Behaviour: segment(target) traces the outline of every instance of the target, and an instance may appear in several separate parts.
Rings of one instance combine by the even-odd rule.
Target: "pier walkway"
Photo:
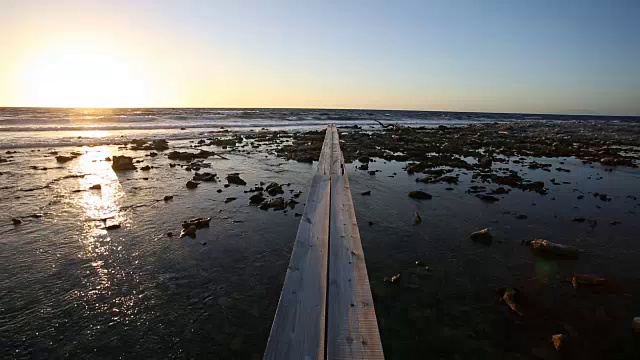
[[[327,129],[316,173],[313,178],[306,205],[302,216],[265,353],[264,359],[293,359],[297,360],[344,359],[384,359],[367,272],[348,179],[335,125],[330,125]]]

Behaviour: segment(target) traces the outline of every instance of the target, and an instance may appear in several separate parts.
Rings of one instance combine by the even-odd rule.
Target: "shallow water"
[[[250,194],[243,193],[244,187],[223,188],[222,183],[204,183],[190,192],[184,185],[194,174],[179,168],[169,168],[166,157],[145,158],[145,163],[159,168],[146,171],[115,173],[104,159],[118,151],[113,146],[76,149],[86,154],[66,164],[58,165],[52,155],[28,151],[15,155],[15,161],[2,166],[3,195],[0,204],[4,210],[0,216],[0,265],[0,287],[2,303],[0,315],[0,342],[4,357],[169,357],[248,357],[262,353],[279,294],[299,220],[290,212],[266,212],[247,205]],[[305,201],[307,183],[312,173],[312,165],[284,161],[273,157],[228,155],[228,160],[210,160],[219,176],[238,171],[249,186],[260,181],[292,183],[287,189],[303,190],[300,202]],[[179,232],[181,222],[197,216],[213,217],[210,228],[199,230],[196,239],[167,238],[166,231]],[[100,219],[108,217],[107,224],[121,223],[122,229],[106,231]],[[57,167],[48,171],[24,170],[28,165]],[[23,223],[15,227],[9,223],[12,217],[21,217]],[[102,190],[85,190],[96,183],[102,184]],[[161,199],[166,195],[174,195],[174,199],[166,203]],[[72,174],[87,174],[81,178],[63,178]],[[51,186],[41,190],[25,191],[47,184]],[[226,197],[238,197],[236,201],[225,203]],[[43,218],[31,219],[31,214],[42,214]],[[301,203],[295,211],[303,211]]]
[[[202,183],[196,190],[187,190],[184,185],[194,174],[179,167],[170,168],[167,156],[148,157],[146,151],[129,151],[110,146],[18,149],[0,168],[0,344],[2,358],[262,358],[299,222],[293,212],[301,213],[315,165],[277,159],[265,147],[246,154],[214,147],[204,148],[221,152],[227,159],[208,158],[211,168],[223,180],[226,174],[239,172],[249,186],[224,188],[222,183]],[[426,358],[522,358],[554,356],[549,337],[557,332],[571,334],[579,345],[578,358],[636,358],[640,350],[631,333],[631,319],[640,314],[640,273],[637,269],[640,199],[640,170],[620,167],[610,172],[598,165],[585,165],[575,159],[534,159],[572,172],[533,170],[512,163],[493,166],[515,168],[528,179],[545,181],[550,190],[547,196],[515,189],[491,205],[465,192],[472,183],[471,172],[460,171],[460,185],[418,183],[402,169],[405,164],[378,160],[370,164],[371,170],[382,170],[374,176],[356,169],[357,163],[347,166],[386,358],[391,359]],[[304,191],[295,210],[266,212],[248,205],[247,188],[261,181],[285,183],[285,199],[290,197],[289,190]],[[578,260],[540,259],[519,242],[540,237],[584,250]],[[494,290],[502,286],[517,287],[526,295],[530,308],[521,318],[495,298]],[[607,277],[614,286],[610,292],[575,291],[568,280],[575,273],[591,273]],[[196,239],[167,237],[166,232],[179,233],[181,221],[200,216],[212,217],[210,228],[199,230]],[[130,155],[156,168],[115,174],[105,156]],[[488,226],[495,237],[490,245],[470,241],[469,233]],[[66,164],[57,164],[51,150],[66,154],[76,150],[84,155]],[[420,189],[431,192],[433,200],[417,201],[407,197],[407,192]],[[171,150],[190,148],[189,140],[170,141]],[[594,192],[606,193],[613,199],[607,203],[590,195]],[[383,282],[383,278],[402,273],[400,283]],[[104,231],[105,224],[121,223],[122,229]],[[414,226],[414,212],[419,212],[423,223]],[[598,222],[573,223],[574,216]],[[432,271],[414,265],[416,260],[423,261]],[[10,223],[15,216],[24,222],[16,227]],[[550,185],[551,178],[571,184]],[[515,220],[515,214],[527,214],[526,220]],[[174,195],[173,201],[163,202],[164,195]],[[102,190],[86,190],[99,182]],[[35,171],[31,166],[50,168]],[[226,197],[238,198],[225,204]],[[359,195],[371,189],[371,196]]]

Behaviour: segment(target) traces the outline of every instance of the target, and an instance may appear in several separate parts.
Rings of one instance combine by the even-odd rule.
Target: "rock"
[[[93,185],[88,189],[93,190],[101,190],[101,184],[95,184]]]
[[[367,172],[369,173],[367,174],[371,175],[375,175],[377,171],[373,170],[371,170]]]
[[[358,167],[359,170],[363,170],[368,171],[369,167],[368,164],[363,164]]]
[[[296,213],[295,212],[294,217],[300,217],[303,215],[300,213]]]
[[[76,158],[78,156],[66,156],[60,155],[55,157],[57,162],[60,163],[65,163],[70,161]]]
[[[490,242],[492,239],[489,228],[484,228],[484,229],[474,232],[470,234],[470,238],[474,241],[486,242]]]
[[[255,205],[261,204],[265,199],[263,194],[262,191],[251,196],[249,199],[250,204]]]
[[[419,191],[413,191],[409,192],[408,196],[411,198],[416,199],[432,199],[432,195],[422,191],[417,190]]]
[[[259,207],[259,208],[263,210],[267,210],[272,208],[275,210],[273,211],[284,210],[286,207],[286,203],[283,198],[279,197],[280,198],[273,198],[269,200],[262,203]]]
[[[144,165],[146,166],[141,167],[140,170],[144,171],[148,171],[152,168],[148,165]]]
[[[266,189],[267,193],[271,196],[275,196],[279,194],[283,194],[284,192],[281,185],[278,184],[274,182],[270,184],[266,187]]]
[[[370,160],[369,156],[365,156],[367,155],[363,156],[362,156],[358,158],[358,161],[362,163],[366,163],[370,162]]]
[[[491,195],[483,194],[477,194],[476,197],[485,202],[491,203],[499,201],[500,199]]]
[[[426,168],[426,164],[422,163],[412,163],[407,165],[406,170],[408,174],[412,174],[421,172],[425,170]]]
[[[545,186],[544,182],[540,181],[535,181],[537,182],[533,182],[526,184],[523,185],[523,189],[525,190],[537,192],[544,192],[545,190]]]
[[[543,256],[555,256],[569,258],[577,258],[580,252],[577,248],[559,244],[554,243],[547,240],[537,239],[528,242],[528,244],[534,253]]]
[[[416,211],[414,217],[414,219],[415,217],[414,222],[416,225],[421,223],[422,220],[420,216]]]
[[[194,238],[196,237],[197,227],[194,225],[192,225],[188,227],[183,229],[181,232],[179,237],[182,238],[188,236],[192,238]]]
[[[12,218],[12,220],[11,220],[13,225],[17,225],[16,226],[21,224],[22,222],[21,220],[16,218]]]
[[[187,180],[186,187],[189,189],[194,189],[198,187],[199,183],[189,180],[188,182]]]
[[[242,185],[246,185],[246,182],[242,179],[240,177],[238,173],[234,173],[227,175],[226,179],[229,184]]]
[[[214,156],[217,154],[214,152],[203,150],[201,150],[197,153],[183,152],[177,151],[173,151],[168,154],[168,159],[171,160],[186,161],[190,162],[196,159],[206,159],[209,157]]]
[[[287,201],[287,206],[288,206],[292,209],[294,209],[297,204],[299,204],[299,202],[293,199],[291,199]]]
[[[390,279],[386,277],[384,279],[385,282],[398,283],[400,283],[399,282],[401,278],[401,274],[399,273],[390,278]]]
[[[187,229],[192,226],[195,226],[197,230],[198,229],[204,228],[209,226],[211,220],[210,216],[209,218],[205,218],[199,217],[200,218],[196,218],[186,221],[185,220],[182,224],[182,229]]]
[[[488,157],[487,157],[480,159],[478,162],[478,166],[481,168],[490,168],[492,165],[492,159]]]
[[[106,230],[113,230],[121,228],[121,225],[116,223],[117,224],[112,224],[105,227]]]
[[[585,222],[586,219],[581,217],[575,217],[571,220],[574,222]]]
[[[367,196],[371,195],[371,191],[370,190],[368,191],[362,192],[361,195],[363,196]]]
[[[213,173],[206,172],[201,174],[196,172],[191,180],[195,181],[210,182],[215,182],[216,180],[217,174]]]
[[[566,343],[568,338],[566,335],[562,334],[555,334],[551,336],[551,340],[554,347],[556,351],[560,352],[561,351],[566,347]]]
[[[222,189],[217,189],[216,191],[217,193],[221,193],[222,191]]]
[[[163,200],[166,202],[171,200],[175,197],[171,195],[167,195],[165,196],[164,196]]]
[[[523,311],[521,303],[523,297],[521,293],[518,289],[512,288],[504,288],[499,291],[499,295],[501,292],[501,298],[513,311],[523,317]]]
[[[585,274],[578,274],[573,276],[572,280],[572,284],[574,288],[585,288],[601,287],[607,285],[607,279],[593,275]]]
[[[610,225],[617,225],[621,224],[621,222],[616,220],[611,222],[610,221]]]
[[[173,233],[170,231],[166,233],[167,237],[173,237]]]
[[[498,187],[489,194],[500,195],[509,193],[509,190],[508,190],[503,187]]]
[[[238,198],[232,197],[227,197],[224,202],[227,203],[231,202],[237,199]]]
[[[525,219],[529,218],[528,217],[528,216],[524,214],[520,214],[515,217],[515,218],[520,220]]]
[[[115,171],[120,171],[135,170],[136,168],[133,163],[133,158],[126,156],[114,156],[112,160],[112,169]]]
[[[632,327],[633,331],[636,335],[640,335],[640,317],[635,317],[632,322]]]

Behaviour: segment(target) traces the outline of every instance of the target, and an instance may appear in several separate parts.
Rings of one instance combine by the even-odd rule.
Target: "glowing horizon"
[[[5,1],[0,7],[0,106],[92,108],[133,107],[384,109],[483,112],[562,113],[640,115],[640,49],[632,45],[640,31],[634,26],[640,7],[632,3],[608,5],[606,1],[586,0],[578,10],[573,6],[542,1],[535,4],[516,4],[498,1],[480,5],[475,2],[403,1],[394,5],[383,2],[298,2],[278,1],[270,5],[248,1],[230,1],[175,3],[168,1],[69,1],[62,3],[45,1]]]

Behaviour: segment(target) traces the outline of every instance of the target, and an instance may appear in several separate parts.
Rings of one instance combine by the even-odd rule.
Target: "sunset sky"
[[[348,1],[141,1],[54,1],[0,0],[0,106],[125,107],[281,107],[360,108],[640,115],[640,0],[538,0]]]

